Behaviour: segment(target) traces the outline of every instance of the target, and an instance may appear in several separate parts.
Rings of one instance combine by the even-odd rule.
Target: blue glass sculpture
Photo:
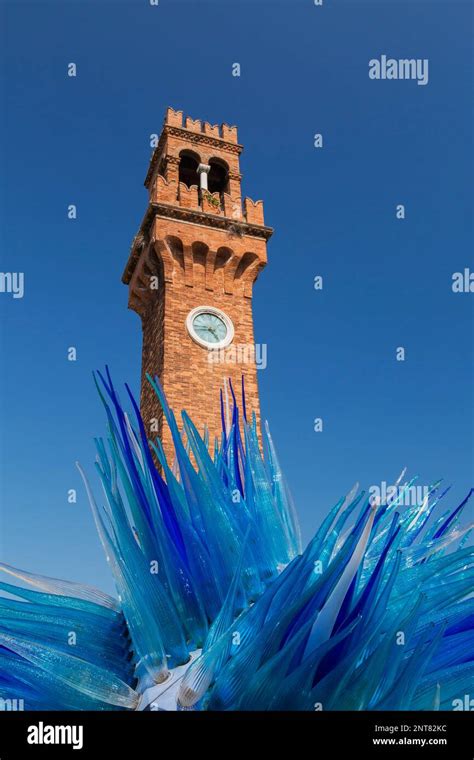
[[[181,431],[156,379],[148,378],[160,402],[173,437],[176,461],[168,463],[159,440],[148,442],[136,401],[125,386],[135,422],[126,414],[108,371],[95,380],[108,420],[108,439],[97,441],[97,469],[106,501],[98,508],[85,475],[81,469],[97,528],[117,587],[118,599],[86,586],[33,575],[0,563],[6,581],[0,582],[0,614],[0,704],[8,710],[9,700],[23,699],[25,709],[350,710],[449,709],[468,692],[474,673],[473,548],[468,544],[472,525],[463,525],[463,512],[473,491],[456,507],[438,513],[449,491],[436,482],[421,503],[403,508],[403,496],[415,480],[397,484],[396,496],[378,505],[355,488],[332,508],[303,552],[298,523],[268,428],[263,431],[265,458],[261,454],[255,418],[248,421],[242,387],[242,420],[233,387],[231,422],[228,426],[222,398],[222,436],[211,458],[207,444],[184,411]]]

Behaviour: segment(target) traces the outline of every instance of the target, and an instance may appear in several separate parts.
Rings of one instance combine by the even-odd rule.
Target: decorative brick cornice
[[[183,128],[173,126],[165,125],[162,132],[158,143],[152,155],[145,180],[144,185],[148,188],[159,158],[161,156],[163,145],[167,136],[170,135],[182,138],[191,143],[203,145],[207,145],[218,148],[223,151],[240,155],[244,147],[237,143],[230,142],[220,138],[204,133],[196,132]]]
[[[181,137],[187,141],[212,146],[238,155],[243,151],[243,146],[237,143],[227,141],[221,138],[204,133],[195,132],[182,128],[169,126],[165,126],[163,130],[163,134],[169,134],[177,137]]]
[[[243,220],[239,220],[163,203],[150,203],[141,224],[138,232],[133,241],[130,254],[122,276],[122,283],[129,284],[142,250],[136,244],[138,240],[145,240],[149,239],[150,228],[155,217],[179,220],[205,227],[226,230],[230,233],[259,238],[267,241],[273,233],[273,228],[262,225],[249,224]]]

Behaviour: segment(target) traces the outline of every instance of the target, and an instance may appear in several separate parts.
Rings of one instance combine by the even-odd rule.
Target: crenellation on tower
[[[200,120],[195,120],[189,117],[186,117],[185,122],[185,129],[195,132],[199,133],[203,131],[203,126]]]
[[[253,201],[251,198],[247,197],[244,200],[244,215],[247,223],[251,224],[264,225],[263,200]]]
[[[180,128],[183,126],[183,111],[173,109],[172,107],[168,107],[165,116],[165,120],[163,124]]]
[[[181,181],[178,186],[178,195],[174,200],[179,202],[179,205],[183,207],[198,210],[200,207],[199,200],[198,185],[193,185],[189,187]]]
[[[204,213],[216,214],[223,214],[223,207],[220,205],[223,201],[221,194],[217,192],[211,193],[208,190],[202,197],[202,209]]]
[[[225,123],[224,122],[221,126],[222,139],[229,142],[233,143],[238,144],[237,130],[237,126],[230,126]]]
[[[214,137],[219,138],[221,137],[221,133],[220,126],[218,125],[212,125],[208,122],[204,122],[204,127],[203,129],[204,133]]]

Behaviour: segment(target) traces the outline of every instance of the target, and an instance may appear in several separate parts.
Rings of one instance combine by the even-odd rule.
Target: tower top
[[[152,155],[144,184],[148,188],[163,150],[163,146],[168,136],[172,136],[187,142],[197,145],[214,147],[221,151],[238,155],[242,152],[243,148],[238,142],[236,126],[230,126],[225,123],[213,125],[208,122],[186,116],[185,118],[182,111],[168,107],[166,113],[159,142]]]
[[[163,128],[153,152],[144,183],[149,193],[148,207],[132,246],[129,258],[122,277],[123,282],[127,284],[131,281],[143,245],[151,240],[153,224],[159,219],[172,219],[200,226],[225,231],[230,237],[235,236],[268,240],[274,230],[264,224],[263,203],[245,197],[242,202],[239,158],[243,148],[238,142],[237,127],[226,124],[213,125],[208,122],[183,116],[183,112],[169,107],[166,112]]]

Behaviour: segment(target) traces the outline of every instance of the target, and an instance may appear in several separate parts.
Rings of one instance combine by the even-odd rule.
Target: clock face
[[[192,310],[187,317],[186,324],[188,331],[195,342],[204,347],[211,349],[222,348],[230,344],[234,335],[234,330],[232,322],[228,316],[220,310],[213,307],[202,306]]]
[[[205,342],[211,344],[219,343],[225,340],[228,331],[225,323],[217,314],[209,312],[202,312],[195,316],[192,323],[195,334]]]

